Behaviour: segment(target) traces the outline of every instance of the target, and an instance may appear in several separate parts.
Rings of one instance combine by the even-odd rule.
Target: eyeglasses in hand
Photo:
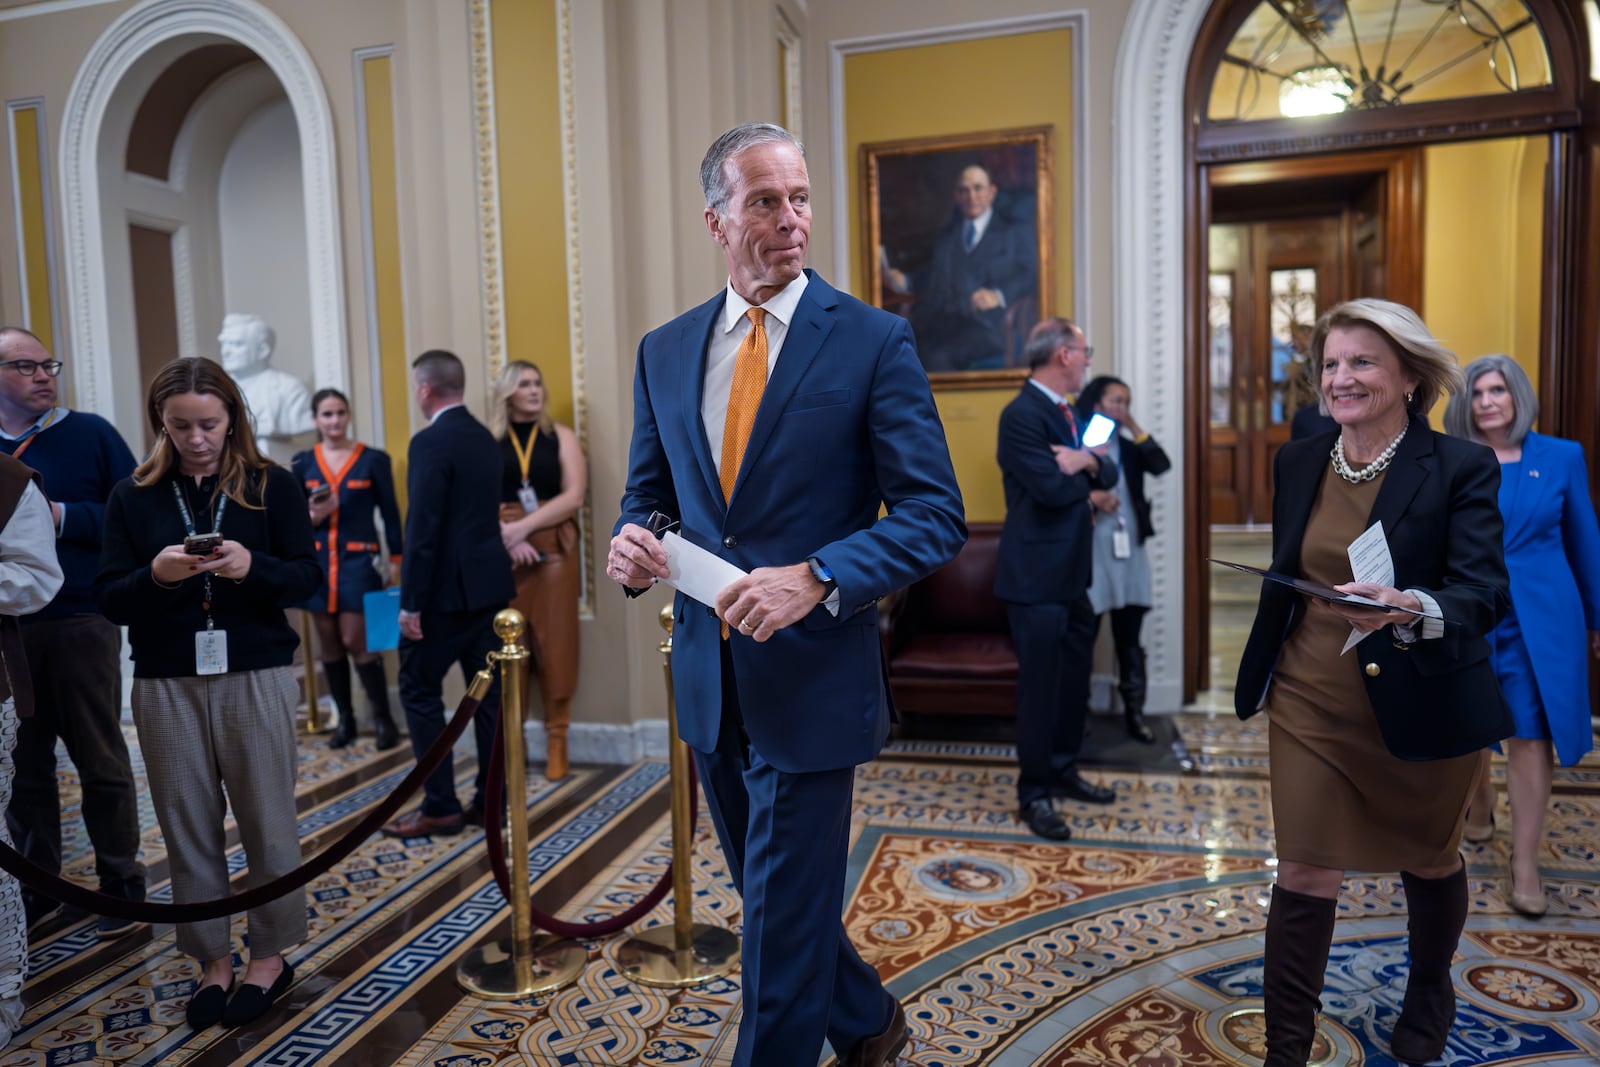
[[[41,367],[50,377],[58,377],[64,365],[62,361],[58,360],[39,361],[26,359],[0,362],[0,367],[7,367],[17,374],[24,377],[32,377]]]

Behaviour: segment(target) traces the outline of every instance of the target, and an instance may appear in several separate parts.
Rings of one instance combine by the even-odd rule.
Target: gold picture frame
[[[924,367],[935,387],[1010,387],[1027,375],[1022,346],[1031,326],[1054,313],[1053,227],[1054,217],[1053,126],[1039,126],[862,144],[860,148],[863,299],[909,319]]]

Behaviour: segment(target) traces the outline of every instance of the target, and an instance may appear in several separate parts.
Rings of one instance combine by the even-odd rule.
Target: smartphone
[[[317,487],[309,492],[308,498],[311,503],[321,503],[326,501],[332,496],[332,490],[331,486],[325,484]]]
[[[186,554],[197,556],[209,556],[219,549],[223,541],[222,533],[214,533],[190,535],[184,539],[184,550]]]
[[[1084,430],[1082,436],[1082,447],[1087,448],[1094,448],[1103,445],[1110,440],[1116,425],[1115,421],[1103,414],[1096,412],[1091,418]]]

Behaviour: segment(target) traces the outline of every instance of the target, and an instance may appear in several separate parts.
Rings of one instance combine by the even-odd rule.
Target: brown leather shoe
[[[843,1067],[891,1067],[898,1063],[900,1054],[908,1042],[907,1020],[901,1005],[896,1000],[892,1017],[885,1031],[874,1037],[863,1039],[854,1046],[843,1059]]]
[[[426,836],[435,834],[450,835],[460,833],[464,825],[464,817],[462,813],[444,816],[429,816],[420,809],[416,809],[383,826],[381,832],[385,835],[398,838],[406,838]]]

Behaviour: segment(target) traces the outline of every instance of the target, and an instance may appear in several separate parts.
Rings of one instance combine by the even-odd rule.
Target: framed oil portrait
[[[1053,191],[1052,127],[1044,126],[865,144],[860,149],[865,300],[909,319],[924,367],[935,385],[980,386],[1014,383],[1026,374],[1023,346],[1030,327],[1055,312],[1051,247]]]

